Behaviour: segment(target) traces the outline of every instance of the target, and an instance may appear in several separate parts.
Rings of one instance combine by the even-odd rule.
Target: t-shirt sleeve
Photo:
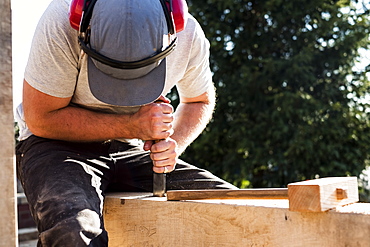
[[[194,32],[192,38],[191,46],[189,48],[189,55],[187,67],[184,75],[182,79],[177,83],[177,87],[180,97],[185,97],[189,98],[196,97],[211,89],[213,90],[212,74],[209,65],[209,51],[210,45],[204,34],[204,33],[199,24],[195,19],[191,17],[190,21],[192,22],[191,25],[194,25]]]
[[[57,97],[64,98],[71,97],[74,93],[76,81],[78,74],[78,61],[79,49],[77,35],[79,33],[70,26],[68,18],[68,11],[69,7],[67,2],[63,0],[53,0],[42,16],[37,26],[33,39],[27,65],[25,71],[25,79],[32,87],[46,94]]]

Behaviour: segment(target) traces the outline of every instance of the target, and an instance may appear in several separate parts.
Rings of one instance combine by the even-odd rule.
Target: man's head
[[[88,62],[88,78],[91,91],[96,98],[105,103],[124,106],[132,106],[143,105],[155,101],[162,93],[164,87],[166,74],[166,56],[173,50],[175,43],[170,40],[169,29],[173,28],[173,23],[169,21],[164,2],[157,0],[97,0],[87,24],[82,19],[82,35],[88,35],[88,42],[80,37],[82,49],[89,55]],[[83,30],[83,25],[88,26],[90,23],[90,29]]]

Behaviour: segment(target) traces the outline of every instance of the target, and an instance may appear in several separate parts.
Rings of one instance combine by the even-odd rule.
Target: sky
[[[13,104],[14,108],[20,104],[22,100],[22,87],[24,71],[26,65],[33,36],[33,34],[39,19],[51,0],[11,0],[12,16],[12,52],[13,86]]]

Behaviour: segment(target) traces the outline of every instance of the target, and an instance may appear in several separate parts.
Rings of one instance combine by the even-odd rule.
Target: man
[[[176,36],[168,34],[172,27],[167,18],[161,0],[96,0],[88,24],[81,22],[86,28],[81,34],[70,26],[68,19],[69,0],[53,0],[41,19],[35,33],[25,74],[22,105],[18,109],[17,120],[20,126],[20,143],[17,147],[17,170],[40,234],[38,246],[107,246],[108,237],[103,224],[102,212],[105,193],[111,191],[153,191],[153,173],[167,173],[167,189],[191,189],[236,188],[208,172],[181,161],[177,158],[201,132],[211,117],[215,100],[215,94],[208,62],[209,56],[209,45],[198,23],[188,14],[186,28]],[[175,86],[179,91],[180,103],[175,112],[165,95]],[[176,49],[171,52],[176,43]]]

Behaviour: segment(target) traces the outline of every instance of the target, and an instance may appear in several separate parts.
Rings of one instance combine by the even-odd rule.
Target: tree
[[[240,187],[283,187],[288,183],[317,177],[354,175],[358,176],[365,167],[369,159],[370,141],[369,104],[364,99],[369,88],[369,82],[366,75],[370,68],[360,71],[353,70],[359,55],[359,48],[368,48],[369,20],[366,16],[369,12],[366,8],[356,9],[354,1],[316,0],[309,1],[301,0],[208,0],[189,2],[190,12],[198,19],[211,43],[211,65],[218,94],[218,100],[214,118],[205,131],[188,149],[181,158],[208,169]]]

